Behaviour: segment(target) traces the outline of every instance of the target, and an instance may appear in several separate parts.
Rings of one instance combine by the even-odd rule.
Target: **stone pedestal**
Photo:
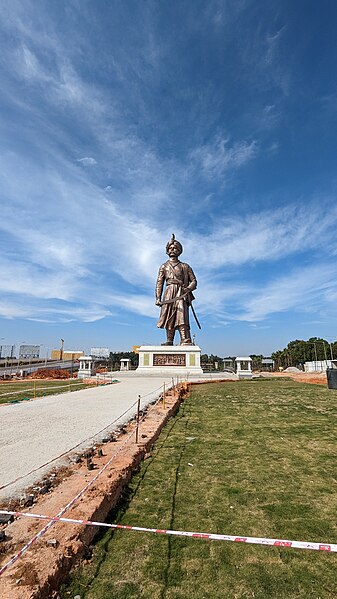
[[[139,365],[136,371],[138,373],[145,373],[149,375],[163,374],[180,375],[198,375],[203,373],[200,363],[201,348],[195,345],[165,346],[140,346],[138,350],[139,358]]]

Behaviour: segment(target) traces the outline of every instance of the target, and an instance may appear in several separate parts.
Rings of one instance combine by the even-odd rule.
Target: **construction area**
[[[305,594],[296,594],[296,576],[283,596],[277,585],[269,594],[261,594],[259,584],[250,588],[247,582],[240,581],[244,594],[236,594],[232,579],[212,576],[199,594],[190,566],[200,569],[211,567],[210,556],[217,556],[213,566],[219,568],[221,551],[225,551],[227,564],[230,549],[215,549],[222,532],[236,535],[232,540],[250,542],[246,536],[279,538],[278,545],[295,536],[308,542],[304,549],[319,549],[334,553],[337,536],[330,514],[316,514],[319,524],[326,520],[330,525],[313,527],[313,518],[304,526],[313,492],[317,506],[329,495],[332,510],[337,496],[334,480],[328,481],[330,466],[323,460],[324,482],[318,464],[330,449],[336,414],[336,396],[311,375],[293,373],[291,378],[284,375],[259,376],[251,381],[237,381],[233,376],[223,383],[214,378],[185,383],[179,381],[129,377],[116,384],[36,399],[32,402],[0,406],[4,434],[1,447],[1,537],[0,586],[2,599],[39,599],[53,597],[91,599],[107,597],[224,597],[217,589],[225,580],[231,597],[329,597],[325,592],[311,595],[304,583]],[[116,522],[119,527],[140,529],[139,533],[121,531],[107,537],[113,560],[121,561],[126,542],[134,562],[125,564],[125,573],[115,572],[112,593],[108,583],[92,574],[95,569],[95,552],[101,551],[100,541],[92,543],[99,528],[95,523]],[[301,491],[309,500],[300,502],[296,491],[283,500],[294,513],[296,526],[282,526],[282,516],[274,525],[257,513],[257,502],[262,501],[266,511],[279,504],[276,488],[286,489],[294,476],[299,476]],[[243,546],[238,564],[248,556],[251,564],[270,564],[294,562],[272,549],[272,562],[263,547],[253,551]],[[301,457],[300,469],[306,472],[304,485],[303,475],[286,462],[288,450],[282,452],[284,438],[295,453],[303,443],[312,446],[318,462],[312,463],[312,453]],[[210,540],[164,538],[168,528],[185,532],[173,534],[198,537]],[[180,547],[186,557],[180,556],[179,585],[177,579],[175,555]],[[302,409],[304,431],[296,433],[294,426]],[[147,530],[159,534],[161,539],[150,542]],[[317,417],[320,421],[324,442],[319,444]],[[150,546],[162,556],[158,561],[148,553]],[[305,385],[295,380],[300,376],[315,384]],[[258,450],[259,470],[252,468],[258,456],[250,452]],[[308,560],[312,565],[314,552],[305,551]],[[321,564],[334,555],[315,558]],[[245,519],[236,518],[231,524],[231,516],[243,513]],[[274,445],[271,424],[275,431],[278,447]],[[67,576],[75,566],[75,574],[67,583]],[[306,479],[311,476],[317,480],[314,486]],[[117,541],[122,535],[120,556]],[[287,523],[287,506],[282,512]],[[259,517],[266,530],[258,527]],[[148,559],[155,561],[148,570]],[[267,479],[273,485],[269,492]],[[310,566],[310,576],[316,577]],[[233,479],[228,478],[232,469]]]

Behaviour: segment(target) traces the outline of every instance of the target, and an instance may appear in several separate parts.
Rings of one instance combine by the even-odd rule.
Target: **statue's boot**
[[[174,339],[175,329],[166,329],[167,335],[167,340],[166,342],[161,344],[163,346],[172,346],[173,344]]]
[[[192,345],[191,335],[190,334],[190,327],[184,325],[179,327],[179,331],[181,339],[180,345]]]

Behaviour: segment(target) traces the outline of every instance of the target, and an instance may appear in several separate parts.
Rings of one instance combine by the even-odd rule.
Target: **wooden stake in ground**
[[[137,416],[136,437],[136,444],[138,444],[138,438],[139,428],[140,410],[140,406],[141,396],[139,395],[138,394],[137,412]]]
[[[165,411],[165,398],[166,400],[165,395],[165,381],[163,384],[163,408]]]

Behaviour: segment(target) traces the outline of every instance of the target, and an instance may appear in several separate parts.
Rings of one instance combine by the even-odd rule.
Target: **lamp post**
[[[330,359],[332,360],[334,359],[333,354],[333,350],[332,343],[336,342],[334,341],[336,340],[332,337],[327,337],[330,350]]]
[[[3,346],[2,341],[3,341],[6,339],[2,337],[3,338],[0,338],[1,349],[1,353],[0,357],[3,358],[2,353],[2,344]]]
[[[44,347],[45,348],[45,352],[44,365],[46,369],[49,353],[50,348],[44,345],[45,344],[40,344],[40,347]],[[41,357],[42,359],[42,356]]]
[[[60,361],[64,360],[63,359],[64,345],[64,339],[61,339],[60,357]]]
[[[2,344],[3,346],[2,341],[3,341],[6,339],[2,337],[1,339],[0,337],[1,347],[1,358],[3,358],[2,353]],[[5,369],[7,368],[7,357],[5,357],[5,366],[4,364]],[[5,379],[6,371],[7,370],[4,370],[4,371],[4,377]]]
[[[313,346],[314,344],[315,360],[315,371],[317,368],[317,353],[316,344],[314,341]]]
[[[18,369],[20,365],[20,346],[27,343],[25,340],[22,341],[15,344],[15,347],[18,346],[18,351],[17,364]]]

